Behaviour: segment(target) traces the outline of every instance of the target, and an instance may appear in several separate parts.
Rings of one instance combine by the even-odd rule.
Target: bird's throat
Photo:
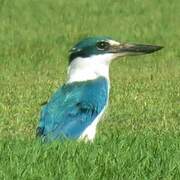
[[[84,59],[82,58],[78,58],[74,60],[73,61],[69,66],[68,69],[68,79],[67,83],[70,83],[78,81],[84,81],[96,79],[99,77],[103,76],[104,77],[109,81],[109,62],[101,61],[101,59],[97,59],[95,62],[92,58],[88,58]]]

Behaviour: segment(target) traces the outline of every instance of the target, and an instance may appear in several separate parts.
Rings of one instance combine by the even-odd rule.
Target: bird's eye
[[[100,41],[99,43],[98,41],[96,45],[99,50],[108,50],[110,45],[108,42],[104,41]]]

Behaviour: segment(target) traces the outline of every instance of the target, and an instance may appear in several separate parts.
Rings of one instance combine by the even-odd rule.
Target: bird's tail
[[[44,132],[44,128],[40,127],[37,127],[36,132],[36,137],[42,137]]]

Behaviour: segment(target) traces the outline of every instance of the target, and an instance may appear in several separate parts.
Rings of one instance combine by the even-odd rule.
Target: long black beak
[[[122,44],[116,45],[111,46],[110,51],[113,53],[117,53],[121,56],[122,54],[122,56],[127,55],[136,55],[145,54],[152,53],[159,50],[163,48],[162,46],[151,45],[135,44],[126,43]]]

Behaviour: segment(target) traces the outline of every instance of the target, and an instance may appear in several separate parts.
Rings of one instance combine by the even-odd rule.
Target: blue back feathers
[[[102,110],[107,103],[108,93],[108,85],[107,80],[103,77],[99,77],[98,79],[80,82],[76,82],[69,84],[64,85],[53,95],[48,104],[44,105],[41,112],[41,116],[39,126],[37,130],[39,135],[46,141],[50,141],[56,139],[61,139],[65,138],[76,139],[80,137],[83,132],[95,119]]]

